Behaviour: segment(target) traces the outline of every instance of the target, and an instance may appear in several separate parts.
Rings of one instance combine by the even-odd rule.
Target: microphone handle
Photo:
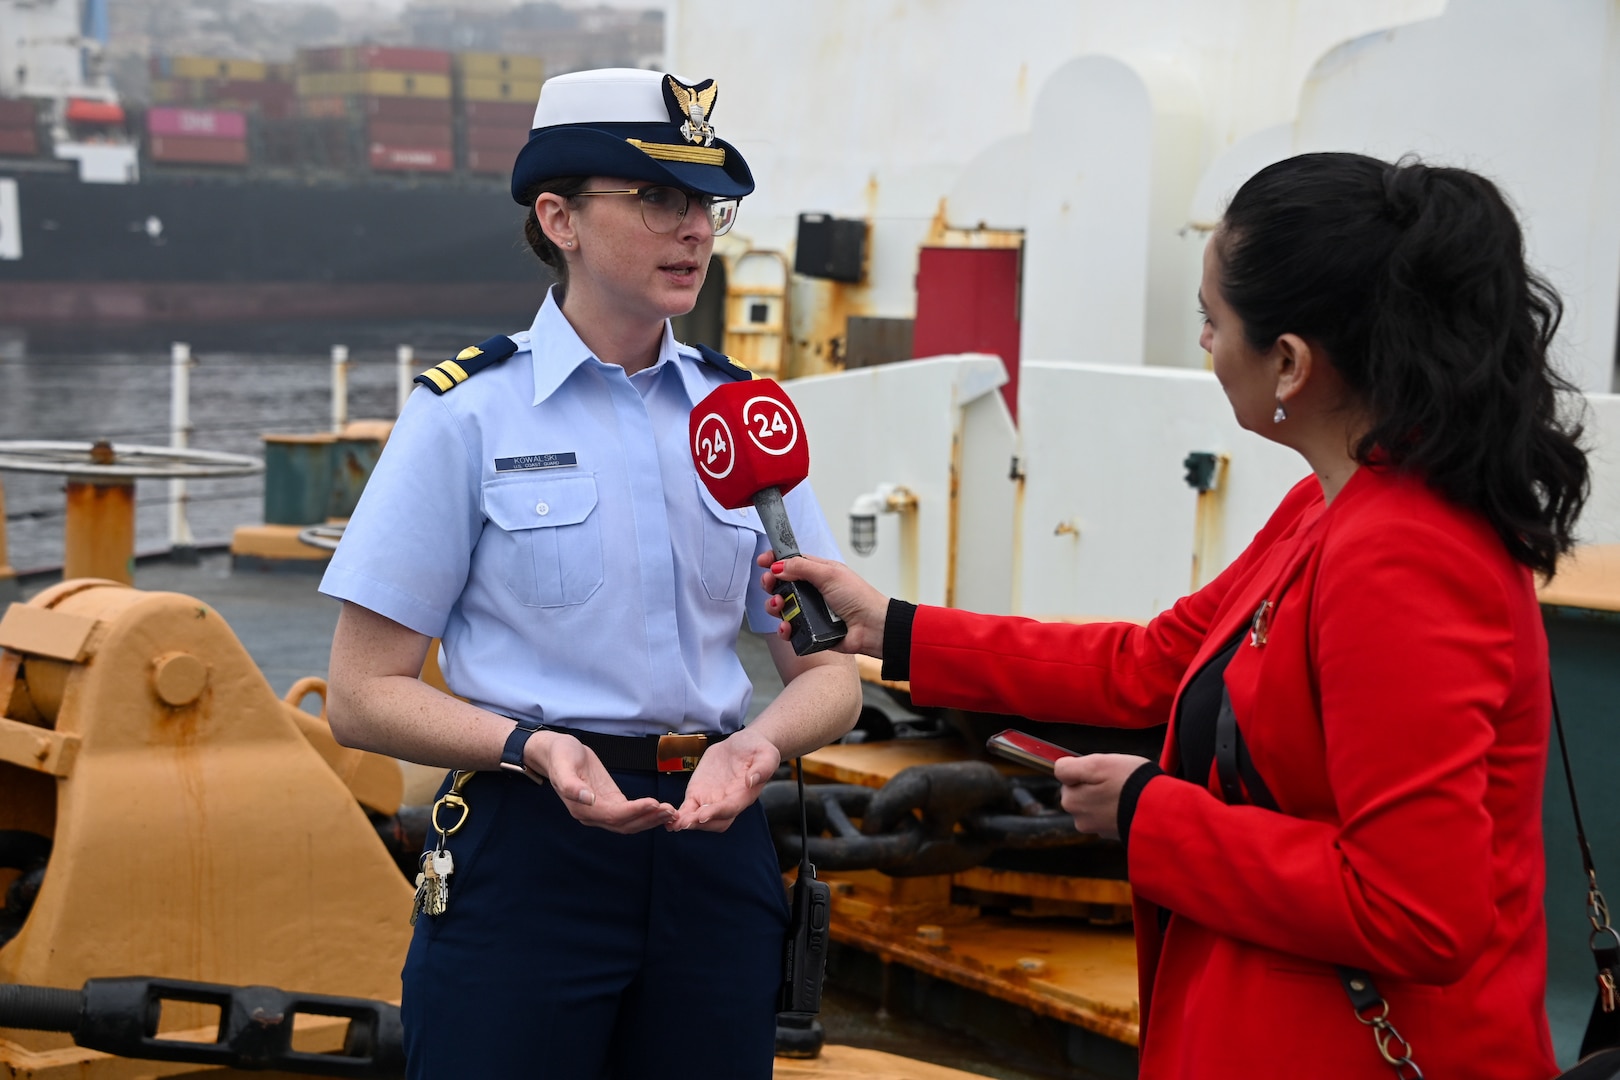
[[[830,610],[820,592],[808,582],[784,582],[778,582],[776,594],[784,599],[782,618],[788,622],[791,630],[790,641],[797,655],[806,655],[832,647],[845,637],[847,628],[843,620]],[[753,495],[753,502],[778,561],[801,556],[779,489],[773,485]]]

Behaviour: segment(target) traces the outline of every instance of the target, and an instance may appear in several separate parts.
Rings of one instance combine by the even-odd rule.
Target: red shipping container
[[[352,70],[398,71],[450,75],[452,57],[448,51],[430,49],[370,45],[355,47],[352,51]]]
[[[341,46],[302,48],[298,50],[295,63],[297,71],[303,73],[328,73],[348,70],[349,48]]]
[[[198,95],[191,99],[199,102],[223,104],[227,102],[256,103],[291,100],[296,97],[295,85],[291,82],[271,80],[202,80]]]
[[[486,126],[508,126],[521,129],[525,132],[531,129],[536,106],[528,103],[468,101],[464,106],[464,112],[468,123]]]
[[[245,165],[248,160],[246,141],[206,137],[170,136],[153,136],[150,141],[150,157],[154,162],[223,165]]]
[[[515,150],[497,150],[469,148],[467,155],[467,169],[471,172],[483,174],[506,175],[511,173],[516,155]]]
[[[380,171],[411,172],[450,172],[453,167],[453,155],[448,147],[401,147],[374,143],[370,146],[369,155],[371,168]]]
[[[514,129],[510,126],[498,127],[481,127],[467,127],[466,134],[467,146],[471,149],[498,150],[514,154],[526,143],[528,136],[528,129]]]
[[[36,109],[32,100],[0,99],[0,129],[12,129],[25,128],[32,130],[36,123]]]
[[[451,121],[451,104],[449,100],[405,97],[359,97],[354,99],[361,114],[374,121],[415,124],[419,123],[448,125]]]
[[[265,119],[282,120],[291,119],[299,115],[298,102],[294,97],[284,100],[274,100],[261,102],[258,106],[259,115]]]
[[[240,141],[246,138],[246,116],[241,111],[156,107],[147,112],[147,131],[154,136],[179,136],[228,139]]]
[[[29,128],[0,129],[0,155],[13,156],[34,156],[38,154],[38,145],[35,129]]]
[[[304,97],[298,101],[298,114],[304,117],[315,119],[346,119],[349,115],[347,98],[339,96]]]
[[[449,148],[452,144],[452,132],[449,125],[408,124],[373,121],[367,127],[368,142],[395,146]]]

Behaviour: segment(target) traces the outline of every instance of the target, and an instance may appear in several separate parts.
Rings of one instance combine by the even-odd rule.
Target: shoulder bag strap
[[[1576,836],[1588,884],[1587,917],[1591,927],[1589,943],[1597,970],[1598,996],[1579,1051],[1580,1057],[1620,1044],[1620,1017],[1616,1017],[1617,996],[1616,971],[1620,966],[1620,936],[1612,926],[1606,901],[1597,883],[1595,865],[1584,829],[1555,688],[1551,690],[1553,718],[1569,793]]]
[[[1216,768],[1224,799],[1230,805],[1248,804],[1280,812],[1279,806],[1258,773],[1238,727],[1228,691],[1223,684],[1216,728]],[[1379,1053],[1402,1080],[1423,1080],[1423,1072],[1411,1058],[1412,1048],[1388,1020],[1390,1006],[1373,984],[1370,974],[1359,969],[1337,965],[1336,970],[1360,1022],[1371,1028]]]

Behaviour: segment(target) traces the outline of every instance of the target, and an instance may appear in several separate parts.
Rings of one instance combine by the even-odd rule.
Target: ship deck
[[[970,1026],[980,1038],[945,1029],[921,997],[932,996],[936,1005],[951,984],[952,972],[923,970],[918,982],[905,984],[909,1001],[873,1001],[865,963],[875,954],[886,969],[890,961],[909,962],[902,954],[850,953],[832,960],[822,1016],[829,1042],[821,1057],[812,1061],[778,1060],[776,1075],[783,1080],[950,1080],[954,1077],[986,1076],[1009,1080],[1091,1080],[1099,1074],[1063,1062],[1063,1048],[1023,1051],[1016,1045],[1030,1020],[1051,1024],[1055,1018],[1050,1011],[1017,1020],[1017,1012],[988,1012],[989,1022]],[[164,557],[141,558],[135,568],[135,588],[178,593],[205,601],[222,615],[279,697],[302,677],[327,675],[329,647],[341,604],[318,593],[316,566],[274,570],[234,569],[228,552],[204,551],[194,564],[175,563]],[[738,653],[756,688],[749,716],[757,714],[781,689],[762,637],[744,633],[739,642]],[[436,771],[407,772],[406,802],[427,800],[438,783]],[[60,580],[56,574],[25,575],[16,582],[24,600]],[[1043,950],[1038,926],[1019,928],[1031,941],[1013,949],[1027,954]],[[1121,954],[1134,1010],[1134,967],[1126,934]],[[840,906],[846,906],[874,886],[855,883],[841,887]],[[1007,1030],[1008,1043],[995,1038],[986,1028]],[[863,941],[844,936],[843,943],[861,949]],[[1004,1010],[1012,1000],[1004,993],[996,1006]],[[1134,1052],[1119,1044],[1127,1059]]]

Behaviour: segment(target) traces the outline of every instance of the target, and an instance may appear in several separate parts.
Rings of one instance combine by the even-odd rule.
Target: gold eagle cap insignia
[[[717,83],[710,78],[692,87],[680,82],[672,76],[666,76],[665,87],[666,102],[670,107],[673,121],[679,122],[681,134],[691,143],[702,146],[712,146],[716,133],[709,122],[716,103],[718,91]]]

